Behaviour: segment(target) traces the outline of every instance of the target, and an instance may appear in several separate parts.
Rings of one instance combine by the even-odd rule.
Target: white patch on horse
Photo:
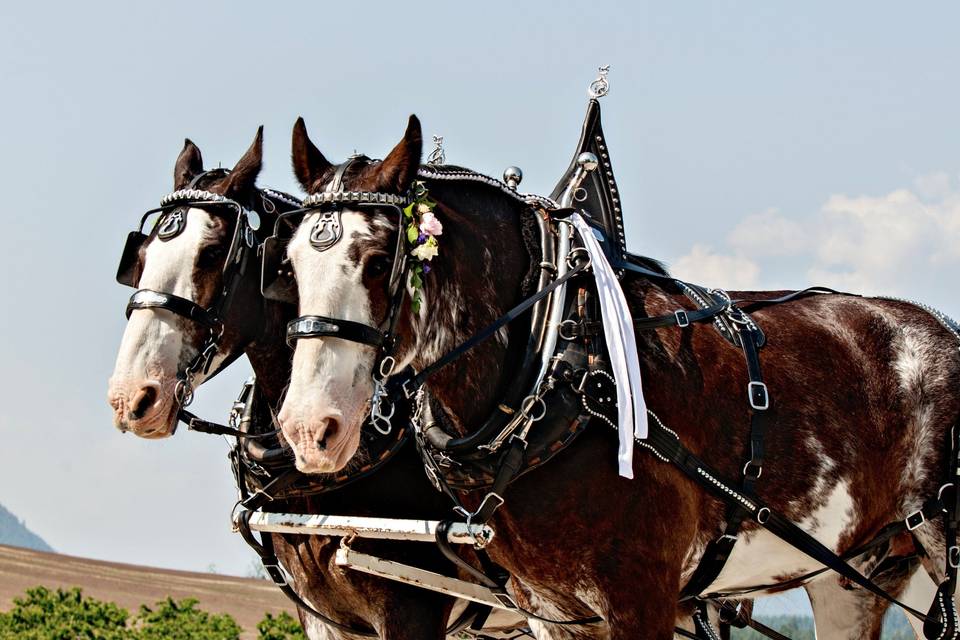
[[[905,405],[904,409],[912,418],[909,423],[910,437],[904,439],[912,446],[903,466],[902,483],[910,500],[919,500],[915,492],[925,480],[928,471],[931,467],[931,455],[936,449],[935,418],[937,414],[933,399],[936,395],[935,388],[943,384],[943,367],[930,366],[937,361],[937,347],[942,345],[931,333],[916,326],[912,326],[892,317],[893,326],[899,331],[894,343],[894,355],[892,366],[897,375]]]
[[[720,576],[705,591],[721,591],[774,583],[779,577],[804,573],[817,569],[822,566],[764,529],[758,529],[746,534],[742,534]],[[839,542],[843,534],[854,522],[853,500],[846,480],[840,480],[829,492],[818,508],[797,523],[802,528],[830,549],[837,551]],[[827,480],[822,478],[810,495],[816,496],[828,488],[823,485]]]
[[[341,640],[342,636],[329,626],[325,624],[308,612],[305,616],[306,621],[304,625],[304,630],[306,637],[310,640]]]
[[[119,383],[123,378],[155,379],[164,374],[171,376],[176,375],[175,367],[186,363],[179,362],[182,349],[184,324],[190,322],[165,309],[134,310],[125,329],[117,357],[113,379]],[[193,279],[195,261],[202,248],[215,238],[215,224],[210,214],[201,209],[193,208],[187,212],[185,229],[178,235],[168,240],[153,239],[146,247],[144,266],[139,282],[139,287],[176,295],[191,300],[195,300],[196,288]]]

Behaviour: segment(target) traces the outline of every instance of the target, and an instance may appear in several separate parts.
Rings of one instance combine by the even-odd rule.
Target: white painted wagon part
[[[488,587],[443,575],[413,566],[357,552],[348,547],[341,546],[337,551],[335,561],[337,565],[398,582],[491,606],[498,609],[515,611],[517,607],[508,597],[497,595]]]
[[[256,511],[250,514],[249,522],[250,528],[258,532],[352,537],[425,542],[435,542],[437,529],[441,521],[310,514],[276,513]],[[448,525],[447,541],[452,544],[470,544],[481,548],[489,544],[495,534],[492,528],[486,525],[455,522]]]

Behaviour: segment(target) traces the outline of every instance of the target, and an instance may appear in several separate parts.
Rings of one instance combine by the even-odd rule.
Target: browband
[[[321,337],[337,337],[342,339],[378,347],[384,343],[385,337],[382,332],[370,326],[356,322],[331,318],[323,316],[310,315],[297,318],[287,324],[287,342],[291,347],[293,342],[299,339]]]
[[[340,191],[328,192],[324,191],[306,196],[301,205],[305,208],[314,208],[326,204],[381,204],[402,207],[409,205],[411,201],[409,197],[379,192],[368,192]]]

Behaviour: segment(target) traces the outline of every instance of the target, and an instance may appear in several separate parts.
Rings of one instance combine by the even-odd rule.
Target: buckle
[[[767,386],[764,382],[752,381],[748,385],[748,395],[750,406],[755,410],[765,410],[769,408],[769,394]]]
[[[927,521],[922,509],[920,509],[908,515],[904,521],[906,526],[909,531],[915,530]]]
[[[769,519],[771,512],[768,507],[762,507],[756,512],[755,517],[757,522],[762,525],[766,524]]]
[[[678,327],[683,328],[688,327],[690,323],[689,317],[686,310],[681,309],[674,312],[677,324]]]
[[[266,571],[275,584],[282,587],[288,585],[288,583],[286,575],[279,563],[279,561],[275,556],[266,559],[262,559],[263,566]]]
[[[960,546],[955,545],[948,548],[947,558],[949,566],[955,569],[960,568]]]
[[[507,592],[505,586],[501,586],[499,587],[490,589],[491,594],[503,605],[507,608],[514,610],[519,609],[516,603],[513,599]]]
[[[743,474],[747,479],[756,480],[760,478],[762,474],[762,464],[755,463],[751,460],[746,463],[743,468]]]

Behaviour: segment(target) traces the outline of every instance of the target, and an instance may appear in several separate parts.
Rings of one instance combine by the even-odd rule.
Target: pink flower
[[[419,229],[423,233],[432,236],[442,236],[443,228],[442,224],[432,212],[426,212],[421,215]]]

